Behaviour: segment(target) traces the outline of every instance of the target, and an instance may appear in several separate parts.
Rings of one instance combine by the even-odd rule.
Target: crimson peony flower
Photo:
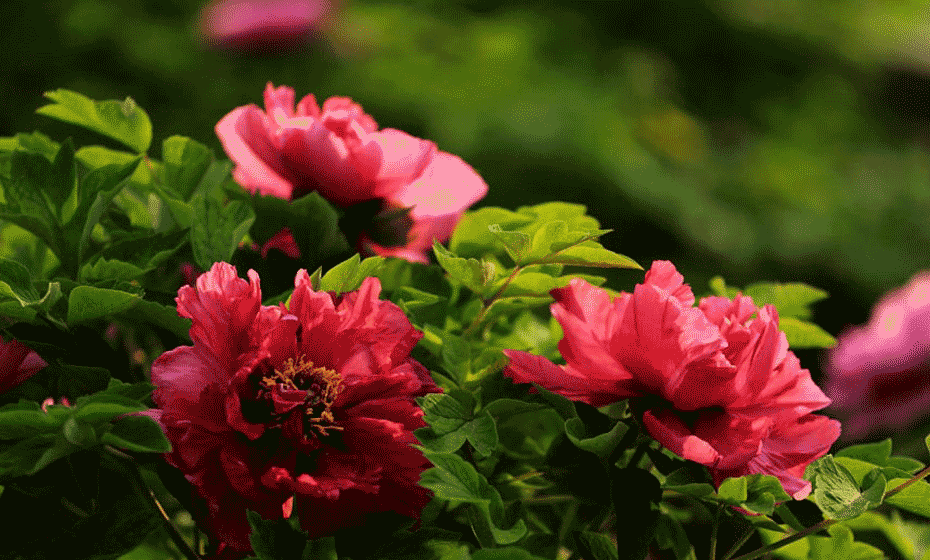
[[[362,250],[384,256],[395,256],[425,264],[433,239],[445,242],[466,209],[486,194],[487,186],[478,174],[458,157],[438,150],[435,144],[393,129],[378,130],[377,124],[359,105],[344,97],[329,97],[320,109],[313,94],[307,95],[294,107],[294,90],[285,86],[274,88],[270,82],[265,89],[265,112],[254,105],[239,107],[219,121],[216,132],[227,154],[235,163],[234,178],[247,190],[286,199],[293,199],[314,191],[351,214],[364,225],[357,241]]]
[[[887,294],[877,303],[867,324],[840,334],[837,346],[830,351],[825,385],[836,410],[844,417],[844,436],[851,439],[862,438],[874,430],[903,428],[914,421],[927,416],[930,405],[930,390],[927,390],[930,379],[930,271],[915,275],[907,285]]]
[[[413,429],[426,426],[413,398],[438,390],[423,366],[408,356],[421,336],[396,305],[379,299],[380,283],[375,277],[366,279],[358,291],[337,296],[313,290],[305,269],[298,272],[289,305],[262,306],[258,275],[250,269],[248,282],[238,277],[234,266],[218,262],[192,286],[182,286],[177,299],[179,315],[193,319],[190,335],[194,343],[165,353],[151,367],[155,401],[161,412],[157,416],[174,448],[166,460],[182,471],[206,504],[200,523],[231,555],[249,552],[247,508],[267,518],[283,518],[296,508],[304,528],[314,538],[331,534],[340,528],[362,524],[367,513],[392,511],[416,518],[432,494],[418,484],[420,473],[431,465],[414,447]]]
[[[221,47],[249,51],[292,48],[309,39],[315,29],[333,6],[330,0],[214,0],[201,11],[200,29],[203,35],[211,43]]]
[[[558,347],[567,364],[560,367],[540,357],[516,350],[505,351],[511,361],[504,373],[520,383],[535,383],[569,398],[600,407],[627,398],[650,434],[665,447],[684,458],[708,466],[717,485],[726,478],[756,473],[775,475],[794,498],[803,500],[812,488],[801,478],[806,465],[826,453],[839,434],[839,422],[811,413],[831,403],[789,349],[785,335],[778,330],[778,314],[772,305],[758,309],[749,297],[737,296],[734,300],[718,297],[705,297],[697,308],[692,291],[669,261],[656,261],[632,294],[624,293],[612,301],[608,293],[576,278],[567,287],[553,290],[552,312],[566,333]]]
[[[23,344],[16,340],[4,341],[0,336],[0,395],[19,385],[48,365],[39,355]]]

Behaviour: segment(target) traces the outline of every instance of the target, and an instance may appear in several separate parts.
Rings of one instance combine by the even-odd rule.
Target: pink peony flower
[[[930,392],[926,389],[930,375],[930,275],[930,271],[916,274],[907,285],[887,294],[877,303],[867,324],[850,329],[840,335],[837,346],[830,351],[827,367],[826,391],[834,403],[835,409],[844,417],[844,436],[849,439],[860,439],[875,430],[901,428],[927,415],[930,408]]]
[[[19,385],[48,365],[39,355],[23,344],[16,340],[4,341],[0,337],[0,395]]]
[[[505,351],[511,361],[504,373],[520,383],[532,382],[563,395],[598,407],[628,398],[649,433],[665,447],[684,458],[708,466],[717,485],[726,478],[756,473],[775,475],[794,498],[803,500],[812,488],[801,478],[806,465],[826,453],[839,434],[839,422],[811,413],[830,404],[788,347],[786,336],[778,330],[777,312],[771,305],[758,309],[748,297],[738,296],[733,300],[717,297],[704,298],[696,308],[694,295],[670,262],[656,261],[632,294],[624,293],[612,301],[607,292],[576,278],[567,287],[553,290],[552,312],[566,333],[558,347],[567,364],[560,367],[540,357],[513,350]]]
[[[200,29],[203,35],[212,44],[227,48],[250,51],[292,48],[309,39],[314,30],[333,7],[330,0],[214,0],[201,11]]]
[[[159,418],[174,449],[166,460],[182,471],[206,506],[199,522],[232,557],[250,551],[246,510],[251,508],[266,518],[283,518],[296,508],[304,528],[314,538],[331,534],[339,528],[363,524],[367,513],[393,511],[416,518],[432,494],[418,484],[420,473],[431,465],[414,447],[413,430],[426,425],[413,398],[438,390],[424,367],[408,355],[423,334],[413,328],[397,305],[379,299],[380,283],[375,277],[366,279],[358,291],[340,295],[313,291],[305,269],[298,272],[289,305],[262,306],[258,274],[249,270],[249,282],[238,277],[234,266],[218,262],[192,286],[181,287],[177,299],[179,315],[193,319],[190,335],[195,344],[164,353],[151,366],[155,401],[161,412]]]
[[[269,82],[265,91],[265,112],[254,105],[239,107],[219,121],[216,132],[227,154],[236,164],[233,177],[247,190],[291,200],[314,190],[338,207],[368,216],[357,241],[360,249],[383,256],[395,256],[418,262],[427,262],[426,254],[434,239],[447,240],[464,211],[487,193],[487,186],[478,174],[458,157],[438,150],[435,144],[393,129],[378,130],[377,124],[359,105],[344,97],[329,97],[320,109],[313,95],[307,95],[295,106],[294,90],[285,86],[274,88]],[[397,210],[410,208],[409,215]]]

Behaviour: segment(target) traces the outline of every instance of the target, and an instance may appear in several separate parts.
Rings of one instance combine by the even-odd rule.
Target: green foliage
[[[817,325],[807,320],[812,316],[810,305],[827,297],[825,291],[800,283],[781,284],[766,282],[751,284],[743,290],[726,285],[722,277],[718,276],[709,281],[713,295],[733,298],[739,293],[752,298],[755,305],[761,307],[767,304],[773,304],[779,313],[779,328],[785,333],[790,346],[794,348],[828,348],[836,345],[836,339]]]
[[[255,212],[243,201],[232,201],[225,205],[213,195],[197,195],[192,202],[194,219],[190,231],[190,238],[195,260],[201,269],[207,270],[216,262],[228,262],[256,218]]]
[[[308,541],[308,533],[300,528],[298,517],[294,515],[287,519],[265,520],[256,512],[249,510],[246,515],[253,532],[249,536],[250,542],[258,560],[291,560],[295,559],[308,560],[336,560],[337,557],[332,537]]]
[[[861,487],[851,473],[841,464],[834,461],[833,456],[828,454],[808,466],[806,473],[814,485],[813,498],[827,517],[834,519],[848,519],[856,517],[865,511],[881,505],[886,487],[886,477],[877,467],[863,477]]]
[[[462,503],[472,504],[473,508],[469,517],[472,527],[482,546],[506,545],[515,543],[526,535],[527,529],[525,522],[521,519],[509,524],[504,520],[504,507],[498,490],[489,484],[484,476],[476,471],[474,466],[457,455],[450,453],[438,453],[424,450],[424,454],[435,466],[422,474],[420,484],[433,491],[437,498]]]
[[[356,254],[347,260],[334,266],[320,277],[318,285],[314,289],[333,292],[337,295],[347,292],[357,290],[366,277],[375,276],[384,263],[384,257],[369,257],[363,260]]]
[[[497,449],[498,436],[494,419],[486,409],[477,415],[474,411],[475,405],[473,396],[467,392],[459,390],[441,394],[431,394],[416,399],[424,414],[424,419],[430,427],[417,430],[416,435],[423,447],[435,452],[451,453],[456,451],[468,440],[480,456],[488,456]]]
[[[113,100],[96,102],[76,92],[63,89],[58,89],[44,94],[52,103],[38,109],[37,113],[88,129],[118,141],[142,154],[148,150],[152,136],[152,126],[148,115],[129,96],[122,102]]]

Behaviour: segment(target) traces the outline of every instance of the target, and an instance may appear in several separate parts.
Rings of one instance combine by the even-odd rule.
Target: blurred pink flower
[[[883,296],[875,307],[867,324],[849,329],[840,335],[837,346],[830,351],[826,369],[827,375],[825,388],[839,414],[844,415],[844,436],[850,439],[862,438],[873,431],[901,428],[918,419],[927,416],[930,411],[930,282],[930,271],[916,274],[907,285]]]
[[[0,337],[0,394],[4,393],[19,385],[48,365],[39,355],[23,344],[16,340],[4,341]]]
[[[776,476],[791,496],[803,500],[812,488],[802,477],[806,465],[826,453],[839,434],[839,422],[811,413],[830,404],[788,347],[786,337],[778,328],[778,315],[773,305],[757,308],[749,297],[739,296],[732,300],[720,297],[704,298],[696,309],[692,291],[669,261],[656,261],[632,294],[622,293],[613,301],[606,291],[575,278],[567,287],[553,290],[552,312],[566,333],[558,347],[567,365],[560,366],[526,352],[505,350],[510,362],[504,373],[520,383],[533,382],[574,400],[600,407],[627,398],[650,434],[666,448],[684,458],[707,466],[718,486],[725,478],[757,473]]]
[[[314,191],[335,205],[360,216],[358,239],[350,239],[364,252],[427,263],[426,254],[435,238],[441,242],[448,239],[465,210],[486,194],[487,186],[478,174],[460,158],[438,150],[435,144],[394,129],[379,130],[376,122],[348,97],[333,97],[326,100],[320,109],[313,94],[304,97],[296,106],[294,90],[285,86],[274,88],[270,82],[265,89],[265,111],[254,105],[239,107],[219,121],[216,132],[227,154],[235,163],[234,178],[247,190],[286,199],[293,199]]]
[[[333,2],[329,0],[214,0],[202,10],[200,22],[201,32],[209,42],[220,47],[251,51],[292,48],[309,39],[322,20],[333,8]]]

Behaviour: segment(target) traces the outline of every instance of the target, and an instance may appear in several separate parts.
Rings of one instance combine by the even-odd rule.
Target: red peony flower
[[[160,356],[151,367],[155,402],[161,410],[160,420],[174,449],[166,459],[183,472],[207,507],[200,523],[232,555],[249,552],[247,508],[267,518],[283,518],[295,507],[305,530],[314,538],[363,523],[367,513],[393,511],[416,518],[432,494],[418,484],[420,473],[431,465],[414,447],[413,429],[426,426],[413,398],[438,390],[423,366],[408,356],[421,336],[396,305],[379,299],[380,283],[375,277],[366,279],[358,291],[340,295],[313,291],[307,272],[299,271],[289,305],[262,306],[258,274],[249,270],[249,282],[238,277],[234,266],[218,262],[192,286],[181,287],[177,299],[179,315],[193,319],[190,335],[195,345],[179,347]]]
[[[4,393],[19,385],[48,365],[39,355],[23,344],[16,340],[4,341],[0,337],[0,394]]]
[[[805,466],[826,453],[839,434],[839,422],[811,413],[830,403],[789,349],[785,335],[778,330],[777,311],[770,305],[758,309],[749,297],[703,299],[697,308],[693,294],[670,262],[656,261],[632,294],[623,293],[612,302],[608,293],[576,278],[567,287],[553,290],[552,312],[566,333],[558,347],[567,364],[560,367],[540,357],[513,350],[505,351],[511,361],[504,373],[520,383],[533,382],[572,399],[600,406],[628,398],[649,433],[665,447],[684,458],[708,466],[717,485],[728,477],[759,473],[777,476],[787,491],[799,500],[810,493],[810,484],[801,479]]]
[[[426,254],[435,239],[446,241],[465,210],[485,195],[487,186],[478,174],[458,157],[438,150],[435,144],[393,129],[378,130],[377,124],[359,105],[344,97],[329,97],[320,109],[313,95],[307,95],[294,107],[294,90],[285,86],[274,88],[269,82],[265,91],[265,111],[254,105],[239,107],[219,121],[216,132],[227,154],[236,164],[233,177],[247,190],[286,199],[293,199],[315,190],[332,203],[356,215],[363,224],[357,242],[362,250],[384,256],[395,256],[418,262],[427,262]]]
[[[861,438],[873,431],[904,428],[913,422],[927,416],[930,405],[930,392],[927,387],[930,376],[930,272],[925,271],[914,276],[907,285],[887,294],[877,303],[867,324],[849,329],[840,335],[837,346],[830,351],[825,388],[834,403],[834,408],[844,416],[844,437],[851,439]]]
[[[333,7],[330,0],[215,0],[202,10],[200,25],[202,34],[210,43],[222,47],[246,51],[256,51],[272,49],[291,49],[307,41],[325,16]]]

